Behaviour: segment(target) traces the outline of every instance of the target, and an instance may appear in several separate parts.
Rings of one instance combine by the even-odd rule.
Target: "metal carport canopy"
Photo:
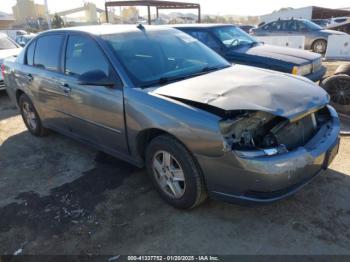
[[[201,9],[200,4],[183,2],[166,1],[148,0],[137,0],[131,1],[133,0],[129,1],[106,1],[105,3],[106,21],[109,22],[108,11],[108,7],[117,6],[121,7],[122,6],[147,6],[148,10],[148,24],[151,24],[151,16],[150,7],[156,7],[157,13],[157,19],[159,16],[159,12],[157,12],[161,9],[197,9],[198,11],[198,23],[202,22],[201,21]]]

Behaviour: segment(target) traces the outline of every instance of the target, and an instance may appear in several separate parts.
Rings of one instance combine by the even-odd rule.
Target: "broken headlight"
[[[219,122],[220,129],[224,139],[224,146],[226,151],[233,150],[243,153],[251,157],[263,155],[274,155],[283,151],[285,151],[285,147],[279,144],[276,136],[271,131],[281,128],[288,122],[288,120],[263,112],[257,111],[259,112],[246,112],[232,119],[226,119]]]
[[[317,129],[317,122],[314,113],[309,114],[296,121],[292,122],[285,118],[272,115],[265,112],[254,111],[250,112],[246,112],[237,116],[220,121],[219,126],[224,139],[224,149],[227,151],[233,150],[239,154],[246,157],[250,157],[268,155],[273,155],[289,151],[304,145],[312,138]]]

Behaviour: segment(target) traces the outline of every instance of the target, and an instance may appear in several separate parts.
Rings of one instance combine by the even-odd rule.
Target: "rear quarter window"
[[[34,42],[32,42],[28,47],[26,53],[25,64],[32,66],[34,65],[34,54],[36,41]]]

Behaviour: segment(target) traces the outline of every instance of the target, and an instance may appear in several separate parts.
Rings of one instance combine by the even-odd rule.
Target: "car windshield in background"
[[[230,27],[224,26],[226,27],[220,27],[215,29],[214,32],[216,35],[225,46],[229,48],[232,48],[243,45],[252,45],[257,43],[257,41],[245,32],[239,28],[235,27]]]
[[[303,22],[306,26],[308,28],[311,30],[322,30],[323,28],[315,23],[308,20],[303,20]]]
[[[135,85],[139,87],[146,87],[160,84],[164,84],[216,70],[230,66],[229,63],[203,44],[186,34],[181,32],[165,30],[153,31],[140,31],[138,32],[132,32],[109,35],[102,36],[105,41],[111,46],[116,56],[128,73]]]
[[[11,40],[6,37],[0,37],[0,50],[13,49],[17,48],[17,47]]]

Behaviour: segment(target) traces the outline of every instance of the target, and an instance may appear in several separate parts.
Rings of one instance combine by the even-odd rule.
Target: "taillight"
[[[5,65],[3,64],[2,63],[1,68],[2,77],[4,80],[5,74]]]

